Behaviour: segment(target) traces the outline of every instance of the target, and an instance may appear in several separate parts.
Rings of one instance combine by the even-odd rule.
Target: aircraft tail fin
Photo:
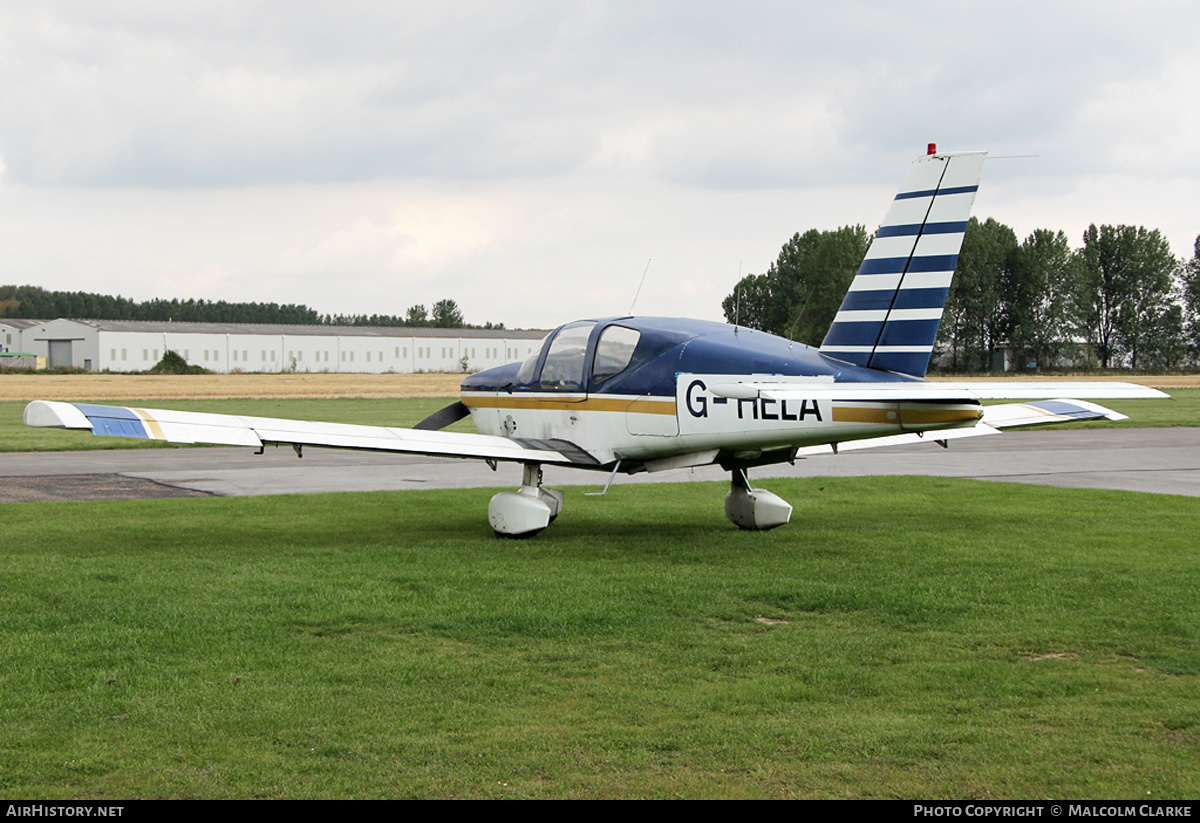
[[[820,348],[821,353],[861,366],[922,377],[926,372],[987,152],[952,154],[930,154],[916,160],[880,227]]]

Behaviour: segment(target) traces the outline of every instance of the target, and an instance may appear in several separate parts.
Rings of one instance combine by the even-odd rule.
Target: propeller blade
[[[460,401],[458,401],[432,414],[417,424],[413,428],[419,430],[440,430],[470,415],[470,409]]]

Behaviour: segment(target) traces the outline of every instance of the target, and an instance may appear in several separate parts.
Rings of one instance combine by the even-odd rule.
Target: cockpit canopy
[[[517,386],[548,391],[577,392],[587,390],[589,384],[586,378],[588,345],[597,327],[601,324],[597,321],[577,321],[563,326],[547,337],[537,351],[523,362],[517,374]],[[626,369],[631,362],[642,334],[639,330],[611,323],[598,334],[591,363],[590,386],[594,388]]]
[[[862,368],[830,358],[807,346],[759,331],[709,321],[646,317],[620,317],[572,322],[558,328],[544,339],[536,352],[521,364],[510,364],[467,376],[462,385],[466,391],[546,392],[674,396],[677,373],[809,376],[832,374],[837,382],[877,381],[883,379],[910,380],[915,378]]]

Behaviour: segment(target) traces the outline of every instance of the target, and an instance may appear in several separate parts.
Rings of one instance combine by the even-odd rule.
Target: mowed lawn
[[[602,499],[569,490],[565,515],[533,541],[497,541],[485,524],[486,490],[0,506],[0,660],[0,794],[8,798],[672,797],[1193,798],[1200,795],[1200,499],[923,478],[773,479],[770,488],[797,506],[791,525],[766,533],[739,533],[722,516],[723,484],[617,486]]]

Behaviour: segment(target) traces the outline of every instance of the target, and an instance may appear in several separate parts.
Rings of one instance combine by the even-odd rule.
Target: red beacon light
[[[936,147],[936,143],[929,143],[927,147],[927,155],[935,155],[937,152]]]

